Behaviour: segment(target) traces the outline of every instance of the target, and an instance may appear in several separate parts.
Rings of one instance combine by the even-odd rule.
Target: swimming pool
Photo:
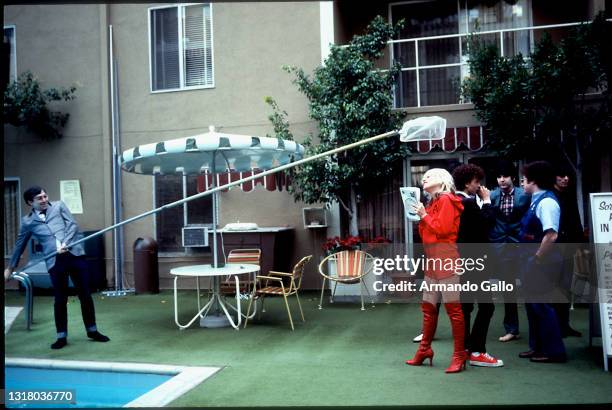
[[[5,382],[6,400],[12,392],[12,400],[6,401],[6,407],[12,408],[69,407],[121,407],[164,406],[217,372],[220,368],[212,367],[170,366],[164,365],[129,363],[113,363],[53,360],[7,359],[5,363]],[[73,400],[65,400],[60,403],[49,403],[42,400],[35,402],[17,402],[19,392],[25,391],[41,392],[46,391],[70,391],[74,396]],[[36,393],[37,398],[50,397]]]

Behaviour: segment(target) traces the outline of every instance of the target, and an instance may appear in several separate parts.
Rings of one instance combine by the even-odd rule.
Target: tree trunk
[[[351,211],[350,213],[349,234],[353,236],[359,236],[358,225],[358,218],[357,203],[356,194],[354,189],[351,185],[350,192],[350,207]]]
[[[584,229],[585,225],[584,205],[583,192],[583,187],[582,156],[577,136],[575,140],[576,148],[576,167],[575,171],[576,181],[576,188],[577,204],[580,218],[583,229]]]
[[[570,157],[564,144],[564,134],[562,129],[561,132],[561,150],[569,164],[574,169],[575,179],[576,199],[579,215],[583,229],[585,226],[584,204],[583,193],[583,187],[582,154],[577,132],[573,133],[574,143],[575,163]]]

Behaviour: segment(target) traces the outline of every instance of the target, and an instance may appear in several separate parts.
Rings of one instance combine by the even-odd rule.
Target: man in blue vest
[[[555,174],[551,165],[544,161],[536,161],[524,166],[522,183],[524,191],[532,195],[531,203],[527,212],[521,221],[521,228],[520,235],[525,253],[523,284],[526,294],[526,307],[529,326],[529,342],[530,350],[519,354],[520,358],[530,358],[531,362],[545,363],[566,362],[566,354],[556,314],[552,305],[546,302],[545,296],[552,288],[552,277],[560,272],[562,260],[554,246],[558,236],[561,209],[553,190],[555,179]]]

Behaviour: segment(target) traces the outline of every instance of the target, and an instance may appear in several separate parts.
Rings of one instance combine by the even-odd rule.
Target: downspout
[[[114,57],[113,48],[113,27],[109,24],[109,51],[110,73],[110,90],[111,120],[112,150],[112,178],[113,188],[112,192],[113,212],[113,223],[118,224],[122,219],[122,198],[121,173],[119,161],[119,157],[121,152],[119,113],[119,106],[117,76],[117,63]],[[121,227],[113,231],[114,264],[115,282],[115,291],[110,293],[109,296],[117,296],[125,294],[123,279],[123,228]]]

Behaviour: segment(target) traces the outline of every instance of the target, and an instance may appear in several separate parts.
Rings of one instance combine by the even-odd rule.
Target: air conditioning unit
[[[209,247],[208,234],[208,227],[203,227],[190,226],[182,228],[182,243],[183,247]]]

